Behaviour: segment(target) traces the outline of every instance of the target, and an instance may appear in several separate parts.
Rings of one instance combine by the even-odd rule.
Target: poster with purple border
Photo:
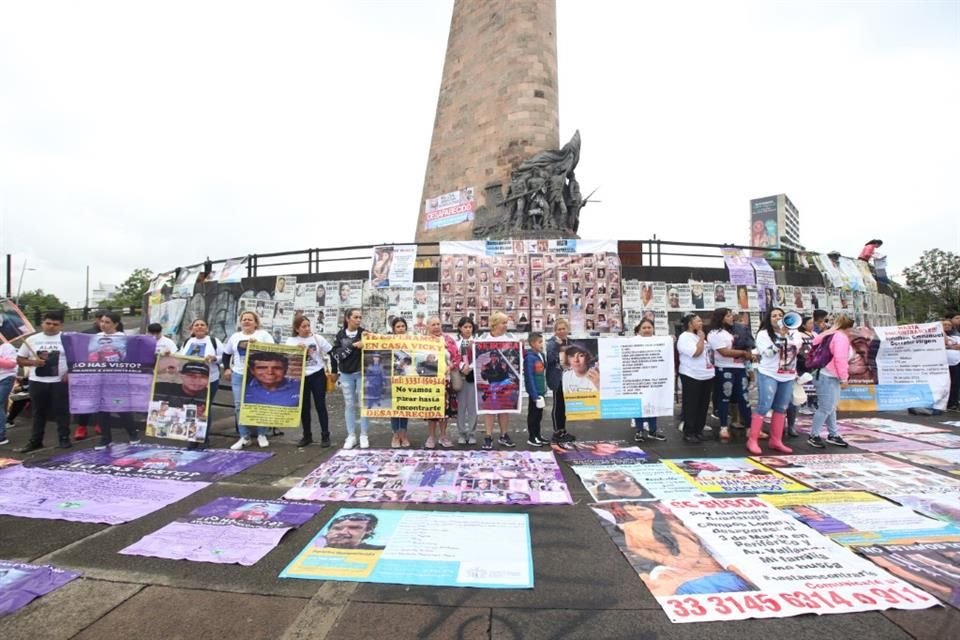
[[[231,497],[221,497],[194,510],[187,516],[167,525],[119,552],[123,554],[182,560],[252,566],[276,547],[287,532],[305,523],[322,509],[323,505],[287,502],[280,500],[259,500]]]
[[[0,560],[0,617],[8,615],[25,606],[35,599],[53,591],[79,577],[79,574],[47,565],[34,565]]]
[[[579,441],[566,443],[551,443],[551,448],[560,460],[572,465],[603,465],[642,464],[653,462],[654,458],[650,454],[635,446],[628,446],[622,441]]]
[[[208,486],[207,482],[186,482],[177,480],[86,474],[17,465],[0,470],[0,514],[37,519],[56,519],[76,522],[120,524],[139,518],[180,500]]]
[[[64,333],[62,340],[69,368],[69,387],[70,411],[74,414],[89,414],[101,411],[120,412],[147,412],[153,380],[153,372],[156,359],[156,342],[151,336],[127,336],[121,333],[106,335],[96,334]]]
[[[113,446],[106,450],[84,450],[58,456],[38,463],[34,466],[52,470],[80,472],[91,474],[198,482],[212,482],[238,473],[271,457],[272,453],[223,450],[193,450],[144,444],[124,444]]]

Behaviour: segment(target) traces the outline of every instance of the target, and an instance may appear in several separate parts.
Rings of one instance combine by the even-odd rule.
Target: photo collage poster
[[[394,287],[380,288],[372,286],[371,281],[365,281],[363,291],[363,300],[364,326],[372,331],[380,333],[389,333],[394,318],[401,317],[406,321],[408,334],[426,335],[427,321],[430,317],[439,315],[440,301],[440,284],[436,282],[415,282],[411,288]]]
[[[502,311],[508,315],[508,331],[530,331],[530,279],[529,260],[528,256],[500,255],[489,256],[471,255],[444,255],[441,259],[440,284],[440,305],[441,319],[444,331],[454,332],[460,317],[469,317],[473,319],[479,331],[489,331],[489,317],[492,311]]]

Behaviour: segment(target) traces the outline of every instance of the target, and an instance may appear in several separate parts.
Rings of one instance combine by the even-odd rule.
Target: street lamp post
[[[24,276],[26,271],[35,271],[38,269],[27,267],[27,262],[25,258],[24,264],[22,268],[21,273],[18,284],[15,300],[16,303],[19,307],[19,300],[21,293]]]

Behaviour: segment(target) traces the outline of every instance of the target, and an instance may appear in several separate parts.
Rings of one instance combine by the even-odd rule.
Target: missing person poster
[[[900,545],[867,546],[858,548],[857,551],[890,573],[909,582],[956,607],[960,607],[960,542],[943,542],[941,543],[920,543]]]
[[[279,577],[305,579],[455,587],[533,589],[534,583],[528,514],[411,511],[352,508],[339,510],[335,516],[282,572]],[[489,553],[490,541],[496,541],[496,554]]]
[[[850,386],[841,391],[840,410],[851,411],[890,411],[921,407],[939,409],[945,409],[950,385],[942,326],[939,322],[885,327],[859,327],[852,330],[851,347],[853,354],[850,363]]]
[[[365,417],[400,417],[430,419],[442,418],[444,414],[446,363],[445,344],[442,338],[411,335],[369,335],[364,337],[361,402],[361,414]]]
[[[62,340],[69,368],[69,391],[70,411],[74,414],[88,414],[100,412],[146,412],[150,399],[156,355],[156,340],[150,336],[127,336],[121,333],[95,335],[76,333],[64,333]]]
[[[32,325],[19,308],[12,300],[6,299],[0,302],[0,343],[7,342],[35,333]]]
[[[412,288],[417,249],[417,245],[388,245],[373,247],[373,258],[369,273],[369,281],[374,288],[380,289],[392,287],[405,288]]]
[[[301,405],[304,380],[304,366],[306,351],[301,345],[281,345],[256,342],[248,345],[241,395],[239,423],[276,428],[295,428],[300,426]]]
[[[709,493],[755,493],[759,492],[778,493],[811,491],[808,487],[764,465],[747,458],[727,457],[729,458],[698,458],[665,460],[664,463],[685,476],[700,490]]]
[[[490,338],[473,341],[473,357],[475,376],[476,404],[479,414],[520,413],[522,402],[521,386],[522,374],[522,344],[518,339]]]
[[[156,365],[145,432],[146,436],[199,443],[205,442],[208,426],[210,369],[205,360],[178,355],[158,356]]]

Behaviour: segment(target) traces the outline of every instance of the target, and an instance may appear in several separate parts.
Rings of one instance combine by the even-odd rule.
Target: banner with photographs
[[[121,333],[106,335],[96,335],[76,333],[64,333],[62,340],[68,364],[70,413],[75,414],[90,414],[100,412],[141,412],[147,410],[153,381],[154,366],[156,362],[156,342],[152,336],[127,336]]]
[[[199,443],[205,442],[208,427],[210,368],[204,359],[168,354],[157,358],[145,432],[146,436]]]
[[[353,450],[339,451],[305,477],[284,495],[284,499],[320,501],[477,504],[572,504],[571,498],[560,468],[554,456],[548,452],[460,450]]]
[[[281,345],[255,342],[248,345],[242,386],[239,423],[276,428],[296,428],[300,426],[300,419],[306,350],[300,345]]]
[[[159,323],[162,328],[162,335],[169,337],[175,337],[178,333],[187,305],[188,300],[184,298],[173,298],[156,304],[151,304],[148,311],[149,323]]]
[[[841,390],[840,411],[892,411],[920,407],[945,409],[950,385],[942,327],[941,323],[927,323],[885,327],[858,327],[853,329],[850,342],[853,354],[849,363],[849,387]]]
[[[32,335],[35,331],[31,323],[13,301],[8,299],[5,299],[0,302],[0,343],[9,342],[25,336]]]
[[[295,503],[278,500],[260,500],[232,497],[220,497],[195,509],[186,516],[180,518],[119,551],[120,554],[224,564],[254,565],[277,546],[286,533],[305,523],[322,509],[322,505]]]
[[[474,188],[471,187],[451,192],[427,199],[424,204],[424,229],[427,230],[440,228],[473,220],[475,207]]]
[[[522,371],[522,344],[520,340],[496,338],[491,338],[484,340],[476,340],[472,343],[475,378],[476,404],[479,414],[520,413],[522,404],[521,382],[523,378]]]
[[[595,502],[623,502],[641,500],[649,500],[698,497],[707,497],[685,476],[674,469],[661,463],[651,463],[640,465],[631,464],[617,465],[579,465],[572,467]]]
[[[530,331],[530,305],[529,260],[526,256],[513,256],[443,255],[441,259],[440,276],[440,297],[441,319],[445,331],[454,331],[460,317],[472,317],[480,331],[489,330],[489,316],[492,311],[502,310],[508,317],[508,330]]]
[[[372,261],[369,273],[369,282],[374,288],[381,289],[390,287],[413,288],[414,270],[417,253],[417,245],[386,245],[374,247]]]
[[[220,270],[213,273],[207,279],[208,282],[218,282],[222,284],[231,284],[240,283],[247,273],[247,269],[248,257],[240,257],[226,260],[223,266]]]
[[[927,449],[918,451],[889,453],[889,455],[915,464],[932,468],[955,475],[960,475],[960,449]],[[927,446],[926,443],[921,443]]]
[[[758,497],[824,535],[843,545],[903,544],[920,541],[927,542],[960,541],[960,527],[950,523],[926,517],[915,512],[910,508],[896,504],[867,492],[826,491],[803,494],[779,495],[763,495]]]
[[[197,265],[190,267],[182,267],[178,276],[174,283],[171,296],[175,297],[184,298],[189,298],[193,296],[198,277],[204,272],[204,265]]]
[[[379,289],[374,287],[369,281],[364,283],[363,296],[364,325],[372,331],[380,333],[390,333],[394,318],[400,317],[406,321],[408,334],[427,335],[427,320],[433,316],[439,316],[439,295],[440,285],[436,282],[420,282],[413,284],[411,288],[392,287]],[[459,318],[452,318],[452,311],[447,311],[443,322],[455,325]]]
[[[960,573],[957,568],[960,564],[960,542],[940,542],[936,543],[920,543],[897,545],[865,546],[857,548],[858,552],[891,574],[907,581],[955,607],[960,607]]]
[[[868,491],[902,503],[899,496],[948,494],[960,492],[960,479],[949,477],[879,454],[814,454],[810,455],[764,456],[755,457],[757,461],[815,489],[822,491]]]
[[[710,494],[739,493],[777,493],[810,491],[810,488],[766,466],[748,458],[728,457],[726,458],[696,458],[663,460],[664,463],[689,479],[700,490]]]
[[[381,510],[352,508],[340,510],[291,562],[279,576],[285,578],[454,587],[532,589],[534,584],[529,518],[527,514]],[[497,557],[493,560],[486,548],[492,539],[497,541]]]
[[[364,336],[361,401],[361,415],[365,417],[400,417],[430,419],[442,418],[445,414],[445,395],[446,353],[444,340],[438,338],[409,335]]]

